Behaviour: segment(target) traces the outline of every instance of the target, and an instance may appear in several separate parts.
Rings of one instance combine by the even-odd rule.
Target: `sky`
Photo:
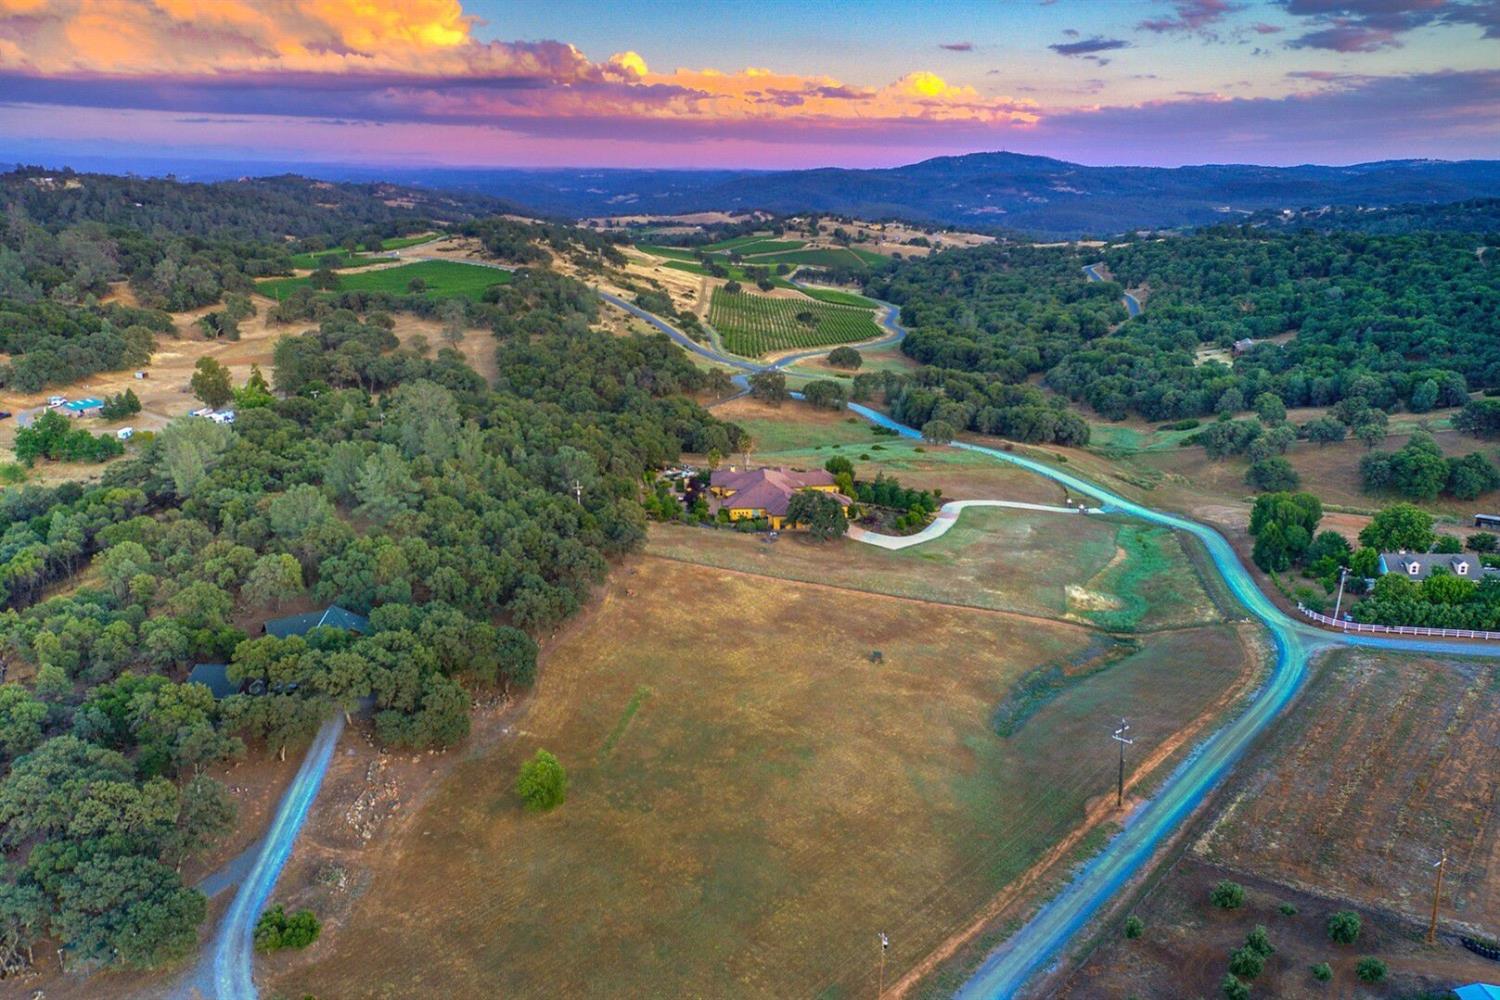
[[[1398,158],[1500,158],[1500,0],[906,0],[729,2],[529,0],[0,0],[0,157],[60,165],[71,155],[358,164],[363,166],[796,168],[893,166],[935,156],[1004,149],[1094,164],[1345,163]]]

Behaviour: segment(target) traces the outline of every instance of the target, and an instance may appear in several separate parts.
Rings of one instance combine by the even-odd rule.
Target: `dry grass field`
[[[1298,707],[1245,770],[1246,780],[1200,848],[1209,860],[1420,919],[1430,905],[1431,865],[1445,849],[1451,858],[1442,917],[1493,934],[1500,931],[1500,897],[1493,891],[1500,878],[1500,666],[1480,661],[1341,651],[1330,658]]]
[[[460,763],[393,842],[360,859],[375,871],[349,922],[277,970],[272,987],[289,995],[354,997],[465,996],[865,996],[875,992],[876,931],[891,933],[890,978],[914,966],[1059,842],[1079,835],[1092,801],[1110,789],[1114,763],[1097,738],[1118,711],[1128,711],[1142,738],[1142,759],[1163,765],[1184,726],[1207,724],[1247,676],[1248,659],[1233,628],[1219,626],[1147,636],[1134,653],[1069,687],[1004,740],[991,727],[991,715],[1017,679],[1040,664],[1078,662],[1093,655],[1101,636],[1083,627],[776,580],[643,556],[618,570],[586,621],[549,647],[541,680],[511,738]],[[516,767],[539,746],[555,751],[570,771],[569,801],[550,815],[526,814],[512,790]]]

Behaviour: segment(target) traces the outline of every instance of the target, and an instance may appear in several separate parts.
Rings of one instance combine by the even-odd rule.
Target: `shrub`
[[[1387,975],[1387,965],[1381,960],[1372,956],[1361,957],[1356,966],[1356,976],[1363,982],[1369,984],[1378,984],[1384,981]]]
[[[556,757],[546,750],[538,749],[531,759],[522,765],[517,782],[517,791],[525,803],[527,809],[535,811],[547,811],[563,803],[566,797],[567,785],[566,772]]]
[[[1500,541],[1495,534],[1487,532],[1478,532],[1468,536],[1465,543],[1469,549],[1477,553],[1488,553],[1496,551],[1497,545]]]
[[[1314,979],[1320,982],[1327,982],[1331,980],[1332,976],[1332,971],[1330,965],[1324,961],[1311,966],[1311,973]]]
[[[1327,924],[1327,935],[1333,942],[1341,944],[1353,944],[1357,939],[1361,929],[1361,919],[1355,911],[1343,910],[1335,913],[1329,917]]]
[[[1230,880],[1222,880],[1213,887],[1210,893],[1210,900],[1214,906],[1227,910],[1239,908],[1244,902],[1245,894],[1243,886]]]
[[[1249,1000],[1250,990],[1248,986],[1243,983],[1233,975],[1227,973],[1221,983],[1221,989],[1227,1000]]]
[[[1144,924],[1137,916],[1131,915],[1125,920],[1123,928],[1124,936],[1128,939],[1137,939],[1142,936],[1144,929]]]
[[[299,949],[307,947],[318,938],[321,928],[320,922],[312,912],[306,909],[288,915],[280,903],[263,913],[257,922],[254,932],[254,943],[257,951],[268,952],[291,948]]]
[[[1294,904],[1287,902],[1282,902],[1278,908],[1279,912],[1285,916],[1294,916],[1298,913],[1298,909]]]
[[[1263,970],[1265,957],[1249,945],[1231,951],[1229,958],[1229,970],[1237,976],[1246,979],[1255,979]]]
[[[1268,934],[1264,925],[1256,925],[1247,936],[1245,946],[1263,957],[1270,957],[1276,950],[1269,940]]]

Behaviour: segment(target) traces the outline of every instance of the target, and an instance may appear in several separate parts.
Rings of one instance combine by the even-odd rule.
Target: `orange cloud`
[[[731,73],[708,68],[653,72],[639,54],[627,49],[598,64],[563,42],[481,42],[472,35],[474,21],[452,0],[0,0],[0,72],[42,80],[98,81],[119,96],[161,79],[171,85],[149,99],[160,102],[166,92],[180,96],[182,108],[218,107],[202,90],[209,85],[223,89],[249,77],[262,84],[284,77],[287,88],[312,96],[336,87],[349,95],[341,102],[309,100],[302,114],[326,113],[335,102],[352,116],[407,120],[426,114],[442,120],[475,122],[567,116],[583,120],[626,117],[698,123],[784,121],[868,123],[885,119],[1030,125],[1039,119],[1033,102],[983,97],[971,87],[953,85],[929,71],[912,72],[883,87],[851,86],[829,76],[790,74],[754,67]],[[357,93],[336,80],[369,76],[370,84]],[[299,113],[296,107],[281,106],[280,113]]]

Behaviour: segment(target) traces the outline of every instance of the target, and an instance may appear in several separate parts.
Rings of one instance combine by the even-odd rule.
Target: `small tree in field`
[[[1330,965],[1324,961],[1311,966],[1311,973],[1314,979],[1320,982],[1327,982],[1331,980],[1333,973]]]
[[[1353,944],[1358,938],[1362,924],[1361,919],[1357,913],[1347,910],[1337,912],[1330,916],[1327,925],[1327,932],[1329,937],[1333,942],[1341,944]]]
[[[229,370],[221,363],[214,358],[204,357],[197,361],[190,383],[194,395],[209,406],[217,408],[227,404],[233,397],[233,387]]]
[[[1224,909],[1236,909],[1243,905],[1245,894],[1243,886],[1230,880],[1222,880],[1213,887],[1210,893],[1210,901],[1214,906]]]
[[[1249,1000],[1251,989],[1232,974],[1227,973],[1221,983],[1221,989],[1227,1000]]]
[[[1378,984],[1384,981],[1387,975],[1387,965],[1381,960],[1372,956],[1361,957],[1356,966],[1356,976],[1363,982],[1369,984]]]
[[[1253,979],[1260,975],[1264,966],[1265,957],[1248,945],[1231,951],[1229,958],[1229,970],[1238,977],[1246,979]]]
[[[265,953],[289,948],[300,949],[312,944],[320,934],[321,926],[316,916],[309,910],[303,910],[288,915],[281,904],[277,904],[263,913],[256,924],[253,937],[256,949]]]
[[[1124,922],[1123,931],[1125,938],[1134,940],[1141,937],[1144,930],[1144,925],[1140,918],[1134,915],[1130,915]]]
[[[527,809],[534,811],[547,811],[563,803],[567,793],[567,777],[564,769],[556,757],[546,750],[538,749],[531,759],[522,765],[517,782],[517,791],[525,803]]]
[[[1263,957],[1270,957],[1276,950],[1269,940],[1268,934],[1264,925],[1256,925],[1247,935],[1245,946]]]

